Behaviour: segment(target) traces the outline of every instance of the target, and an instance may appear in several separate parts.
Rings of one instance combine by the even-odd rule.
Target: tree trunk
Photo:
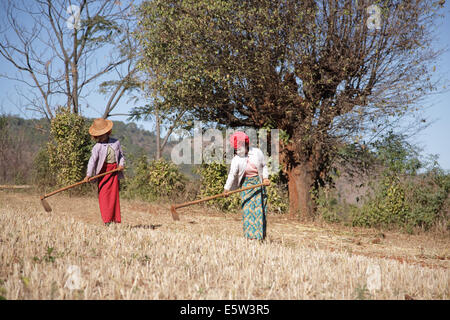
[[[155,112],[156,131],[156,160],[159,160],[161,157],[161,149],[160,126],[160,122],[159,111],[156,107]]]
[[[78,66],[78,43],[77,30],[75,27],[74,32],[74,47],[73,51],[72,72],[72,84],[73,84],[72,88],[73,110],[74,115],[79,113],[78,98]]]
[[[289,182],[288,181],[289,199],[289,215],[291,219],[299,218],[304,221],[309,220],[313,217],[314,208],[310,191],[314,181],[312,173],[310,169],[311,166],[307,163],[301,163],[291,167],[287,171]]]

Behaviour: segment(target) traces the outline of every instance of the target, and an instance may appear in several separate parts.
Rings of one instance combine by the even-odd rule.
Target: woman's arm
[[[90,158],[88,163],[86,177],[85,179],[95,175],[94,172],[99,155],[97,144],[96,143],[92,149]]]
[[[118,155],[119,161],[118,165],[119,169],[121,167],[123,171],[123,169],[125,164],[125,160],[124,155],[122,150],[121,145],[119,140],[117,140],[119,153],[119,157]]]

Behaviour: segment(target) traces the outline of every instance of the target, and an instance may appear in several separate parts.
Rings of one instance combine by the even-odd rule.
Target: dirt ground
[[[286,216],[269,214],[267,218],[267,241],[281,244],[290,247],[303,246],[331,251],[349,252],[354,255],[360,255],[385,259],[392,259],[407,264],[419,265],[423,267],[449,269],[450,265],[450,234],[431,234],[409,235],[401,232],[383,231],[372,229],[347,227],[322,223],[302,223],[298,221],[289,220]],[[176,210],[180,217],[180,221],[174,221],[170,213],[170,204],[148,203],[121,199],[121,205],[122,227],[167,230],[188,230],[193,233],[205,235],[219,233],[228,233],[238,236],[242,234],[242,222],[240,214],[232,213],[223,213],[205,206],[196,205]],[[69,224],[72,219],[89,224],[102,225],[97,198],[93,197],[70,197],[65,193],[54,195],[46,200],[49,204],[56,219],[66,219]],[[7,207],[19,210],[24,207],[36,207],[37,212],[44,210],[40,202],[39,194],[35,191],[0,190],[0,207]]]

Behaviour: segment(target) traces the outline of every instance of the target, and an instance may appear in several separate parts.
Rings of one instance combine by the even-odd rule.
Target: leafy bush
[[[137,198],[143,200],[148,200],[150,192],[150,188],[148,178],[149,165],[147,156],[143,155],[139,157],[135,160],[131,155],[127,155],[127,166],[126,177],[120,185],[121,189],[124,189],[123,196],[130,199]]]
[[[184,191],[185,187],[186,179],[183,174],[181,174],[177,166],[173,163],[162,158],[159,160],[154,160],[150,161],[148,175],[152,193],[160,197],[168,197]]]
[[[57,110],[55,118],[51,120],[50,139],[47,145],[49,168],[55,175],[57,185],[69,185],[81,180],[85,177],[87,165],[94,142],[92,141],[88,132],[88,125],[83,117],[77,114],[71,113],[69,109],[61,107]]]
[[[266,189],[267,194],[268,198],[267,203],[267,208],[268,212],[274,213],[278,213],[282,214],[287,212],[289,209],[289,198],[286,184],[282,182],[281,176],[281,172],[279,173],[270,175],[269,179],[271,183]]]
[[[353,226],[361,226],[388,227],[394,225],[404,226],[407,221],[407,217],[410,210],[407,204],[405,196],[405,189],[398,179],[392,177],[388,177],[383,180],[378,189],[374,198],[369,201],[358,211],[354,212],[353,217]]]
[[[406,201],[409,205],[410,211],[408,215],[408,227],[417,226],[427,230],[435,223],[441,220],[449,222],[449,214],[450,210],[448,201],[450,192],[450,175],[444,173],[441,169],[437,169],[428,172],[415,178],[413,181],[407,181],[404,186],[406,193]]]
[[[326,221],[331,223],[335,223],[342,222],[342,218],[339,216],[340,206],[337,200],[334,196],[330,195],[330,193],[328,189],[324,187],[319,187],[313,195],[313,198],[315,202],[318,214]]]
[[[385,227],[400,226],[410,233],[417,227],[427,230],[440,220],[448,221],[449,217],[447,215],[449,210],[447,200],[449,196],[450,186],[450,176],[443,173],[438,174],[429,172],[417,176],[405,178],[404,180],[385,179],[377,191],[375,196],[368,201],[353,217],[353,225],[358,226],[368,226]]]
[[[202,163],[195,171],[200,177],[200,188],[199,197],[202,198],[223,193],[228,174],[228,170],[226,164],[218,162],[213,162],[208,164]],[[238,192],[225,198],[218,198],[210,201],[207,203],[215,206],[221,210],[228,211],[232,211],[240,209],[240,197]]]
[[[138,198],[145,201],[153,201],[162,198],[174,197],[185,190],[186,179],[175,164],[164,159],[149,161],[147,156],[143,155],[138,158],[133,169],[134,173],[134,176],[125,180],[125,196],[129,198]]]
[[[449,223],[449,202],[450,176],[438,167],[436,160],[431,164],[425,160],[419,159],[419,153],[414,146],[406,142],[403,136],[390,133],[383,139],[373,144],[373,149],[371,153],[375,158],[371,165],[375,167],[372,178],[364,182],[369,188],[365,196],[361,200],[359,206],[343,203],[336,194],[336,190],[324,187],[314,196],[318,210],[324,220],[331,222],[340,222],[349,223],[354,226],[391,228],[400,227],[410,233],[417,228],[427,230],[443,221],[448,227]]]
[[[381,182],[374,189],[374,196],[370,197],[360,211],[353,214],[353,225],[366,226],[379,226],[388,227],[396,225],[411,233],[417,227],[426,230],[440,220],[449,218],[444,215],[449,210],[445,207],[449,196],[450,184],[450,176],[441,170],[435,162],[426,172],[418,174],[419,170],[426,167],[427,163],[418,159],[418,151],[401,136],[390,133],[380,142],[375,144],[377,156],[383,166]]]

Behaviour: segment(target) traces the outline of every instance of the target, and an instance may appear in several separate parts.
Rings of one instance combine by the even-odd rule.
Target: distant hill
[[[145,153],[151,160],[156,155],[156,137],[154,133],[138,127],[134,122],[125,123],[121,121],[113,121],[114,125],[112,133],[112,136],[120,140],[123,147],[132,154],[136,154]],[[46,119],[24,119],[14,116],[7,116],[10,132],[17,136],[19,135],[23,136],[23,142],[33,150],[36,151],[41,146],[45,144],[48,140],[50,125]],[[170,152],[173,146],[173,143],[168,142],[162,156],[166,156],[170,157]],[[92,121],[94,119],[88,119],[88,121]]]
[[[45,119],[23,119],[19,117],[11,116],[6,116],[7,121],[8,125],[8,131],[18,143],[25,145],[27,150],[32,154],[39,150],[42,145],[47,142],[49,134],[49,122]]]
[[[140,128],[133,122],[127,123],[120,121],[113,121],[114,125],[113,129],[112,136],[118,138],[125,149],[132,154],[138,154],[143,153],[147,155],[152,159],[156,153],[155,151],[156,143],[156,137],[154,133]],[[31,150],[36,151],[48,141],[49,131],[49,122],[45,119],[23,119],[19,117],[11,116],[7,116],[9,129],[16,137],[20,137],[24,144],[28,146]],[[170,150],[165,150],[164,154],[170,155]],[[94,119],[88,119],[89,122]],[[167,149],[171,149],[170,145]]]
[[[22,146],[24,151],[20,161],[25,163],[28,168],[31,168],[33,160],[38,151],[45,146],[48,140],[50,124],[47,119],[25,119],[15,116],[6,116],[8,124],[8,132],[13,135],[14,141]],[[121,121],[113,121],[114,125],[113,127],[112,136],[120,140],[126,157],[131,160],[142,155],[147,155],[149,159],[154,159],[156,152],[156,136],[153,132],[140,128],[133,122],[125,123]],[[169,141],[163,151],[163,157],[170,160],[171,151],[175,143]],[[187,175],[192,176],[192,174],[190,166],[181,166],[180,170]],[[90,122],[94,119],[88,119]]]

